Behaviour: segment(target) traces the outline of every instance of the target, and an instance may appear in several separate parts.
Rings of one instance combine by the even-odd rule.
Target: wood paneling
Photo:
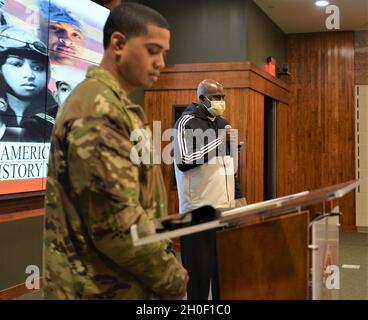
[[[263,201],[264,183],[264,95],[249,89],[229,89],[225,90],[227,107],[224,117],[228,120],[232,127],[238,129],[238,140],[246,142],[241,150],[239,168],[239,174],[242,194],[246,197],[248,203],[253,203]]]
[[[155,91],[145,92],[145,102],[144,102],[146,114],[151,126],[153,121],[161,121],[161,133],[168,129],[172,128],[173,123],[173,104],[189,104],[193,101],[195,101],[195,92],[188,90],[181,90],[179,91]],[[166,187],[168,193],[169,209],[168,207],[169,214],[178,213],[179,209],[177,192],[172,186],[172,172],[173,168],[171,164],[166,164],[162,162],[162,169]],[[162,141],[162,150],[170,144],[170,141]]]
[[[277,163],[277,195],[281,196],[305,190],[310,190],[355,179],[354,96],[354,34],[350,32],[326,33],[288,35],[287,55],[291,73],[290,82],[290,106],[279,103],[277,113],[277,144],[278,148]],[[343,213],[341,221],[343,228],[349,229],[355,227],[355,196],[353,192],[340,201],[340,209]]]
[[[217,244],[220,290],[220,299],[250,299],[254,300],[263,299],[307,299],[308,277],[308,225],[309,219],[307,211],[300,214],[294,214],[283,216],[274,220],[217,232]]]
[[[177,64],[166,67],[163,73],[183,73],[204,72],[227,71],[249,71],[257,74],[268,81],[288,91],[289,89],[287,85],[282,81],[267,73],[261,69],[255,64],[249,61],[243,61],[241,62],[233,62],[211,63],[185,64]]]
[[[13,221],[22,219],[40,216],[43,216],[44,214],[44,210],[43,208],[41,209],[37,209],[24,211],[20,211],[13,213],[4,214],[0,214],[0,223],[3,222]]]
[[[224,88],[249,88],[262,94],[267,95],[277,100],[288,103],[289,95],[288,86],[282,81],[270,75],[259,68],[255,65],[249,62],[227,62],[229,63],[203,64],[192,64],[169,66],[163,71],[158,82],[148,91],[167,90],[196,90],[198,83],[204,79],[221,79]]]
[[[43,213],[44,200],[44,196],[38,196],[34,197],[20,198],[5,200],[0,200],[0,222],[7,221],[15,220],[42,215]]]

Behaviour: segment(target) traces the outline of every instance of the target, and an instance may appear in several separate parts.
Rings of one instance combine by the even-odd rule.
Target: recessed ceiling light
[[[330,3],[327,1],[316,1],[315,4],[316,6],[323,7],[328,5]]]

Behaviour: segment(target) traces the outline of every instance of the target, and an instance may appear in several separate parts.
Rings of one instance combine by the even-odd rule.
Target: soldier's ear
[[[114,51],[118,51],[123,50],[126,43],[126,37],[123,33],[119,32],[113,32],[111,36],[111,40],[110,41],[112,48]]]

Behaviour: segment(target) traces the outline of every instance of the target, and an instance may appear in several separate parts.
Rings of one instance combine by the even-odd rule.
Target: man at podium
[[[176,134],[174,145],[175,170],[179,200],[179,213],[184,213],[205,205],[210,205],[217,208],[229,208],[234,202],[234,164],[229,145],[231,128],[222,115],[225,110],[225,98],[223,86],[215,80],[204,80],[198,84],[197,92],[198,102],[189,105],[175,124]],[[210,284],[211,282],[212,295],[213,299],[218,299],[218,283],[216,253],[215,230],[209,230],[204,232],[182,237],[181,242],[181,253],[183,265],[188,271],[190,279],[188,285],[188,300],[208,299]]]

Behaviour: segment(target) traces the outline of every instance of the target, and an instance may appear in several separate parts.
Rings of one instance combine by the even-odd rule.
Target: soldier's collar
[[[140,117],[144,124],[144,125],[148,125],[146,116],[141,106],[133,104],[128,97],[125,91],[120,86],[116,79],[105,69],[99,66],[91,66],[88,70],[86,76],[87,78],[91,78],[95,79],[104,83],[116,93],[120,98],[125,108],[129,109],[134,112]]]
[[[90,66],[88,70],[86,77],[96,79],[104,83],[110,88],[117,94],[121,97],[122,96],[127,96],[126,92],[121,88],[117,80],[105,69],[99,66]]]

